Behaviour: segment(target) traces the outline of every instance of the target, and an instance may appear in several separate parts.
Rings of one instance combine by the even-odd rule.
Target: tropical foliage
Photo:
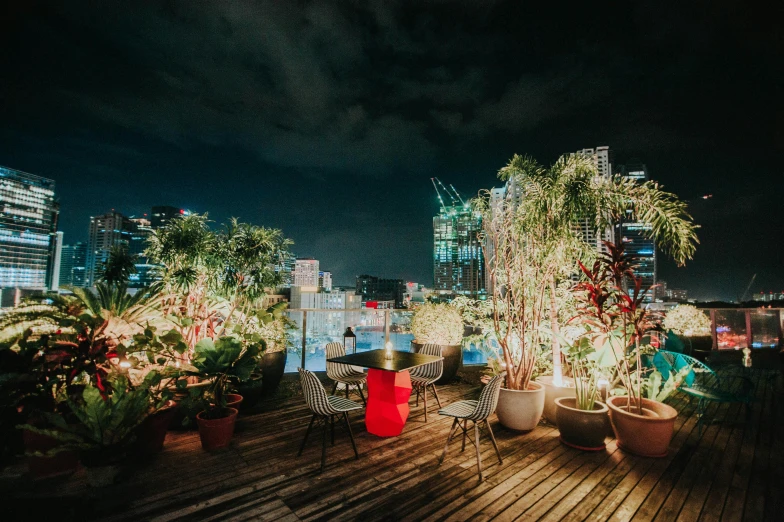
[[[548,267],[537,272],[547,278],[544,282],[549,299],[543,305],[551,334],[548,339],[553,351],[555,382],[561,377],[560,360],[561,325],[565,323],[562,308],[568,307],[568,293],[559,292],[559,287],[573,276],[576,270],[576,259],[590,266],[595,255],[595,249],[582,234],[587,228],[600,238],[624,219],[647,223],[644,233],[655,240],[658,248],[672,257],[680,265],[693,256],[697,242],[696,229],[686,209],[686,205],[673,194],[663,191],[657,183],[649,181],[641,183],[618,176],[608,177],[599,176],[593,159],[581,154],[569,154],[561,157],[548,169],[529,157],[515,155],[507,165],[499,171],[499,178],[507,183],[506,200],[493,208],[487,207],[488,213],[501,212],[514,214],[513,221],[519,244],[533,243],[537,246],[519,251],[516,255],[533,255],[536,259],[529,260],[528,265]]]
[[[416,308],[412,316],[410,327],[416,342],[423,344],[428,343],[446,345],[462,345],[464,327],[463,318],[457,307],[447,303],[436,303],[426,302]]]
[[[711,323],[709,317],[702,311],[692,305],[681,304],[668,311],[665,317],[663,325],[666,329],[671,330],[675,333],[686,337],[701,336],[707,336],[711,335]]]

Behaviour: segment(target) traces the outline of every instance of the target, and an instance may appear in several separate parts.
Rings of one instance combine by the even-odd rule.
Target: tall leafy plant
[[[564,294],[558,292],[559,283],[571,279],[575,269],[574,259],[578,259],[588,266],[592,263],[595,250],[584,240],[583,231],[585,223],[600,237],[610,228],[625,220],[641,221],[649,225],[644,231],[647,236],[655,240],[659,249],[671,255],[678,264],[682,264],[693,256],[697,241],[696,228],[686,210],[686,205],[673,194],[664,191],[654,182],[639,183],[619,176],[603,177],[599,175],[594,160],[581,154],[568,154],[561,157],[547,169],[530,157],[515,155],[506,166],[499,171],[499,178],[505,182],[519,212],[517,227],[521,235],[546,245],[547,262],[554,268],[548,270],[546,283],[549,300],[546,304],[554,366],[554,383],[561,381],[561,341],[560,328],[566,318],[562,312]]]

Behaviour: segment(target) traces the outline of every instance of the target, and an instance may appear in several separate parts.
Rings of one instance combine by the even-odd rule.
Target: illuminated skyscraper
[[[486,284],[484,260],[482,246],[479,236],[482,230],[482,218],[480,213],[461,200],[454,188],[450,186],[451,192],[438,181],[444,192],[451,200],[451,205],[446,205],[436,184],[441,206],[439,214],[433,218],[434,236],[434,288],[437,293],[448,295],[466,295],[474,297],[485,295]]]
[[[129,250],[130,254],[136,257],[135,264],[136,273],[130,275],[128,286],[130,288],[145,288],[150,286],[157,280],[156,273],[157,266],[151,263],[144,253],[147,248],[149,239],[153,232],[151,225],[151,221],[143,217],[141,218],[129,218],[131,232]]]
[[[626,248],[626,252],[631,255],[637,265],[636,274],[642,278],[642,287],[647,288],[656,284],[657,277],[657,261],[655,244],[653,240],[644,236],[651,231],[651,225],[647,223],[624,220],[618,227],[618,233]],[[619,173],[627,179],[632,179],[642,184],[649,179],[646,166],[641,163],[632,163],[619,166]],[[650,291],[646,298],[646,302],[653,302],[656,292]]]
[[[61,257],[59,287],[84,287],[86,282],[86,259],[87,247],[86,243],[78,242],[73,245],[63,245]]]
[[[293,274],[293,281],[292,286],[298,286],[319,287],[319,261],[312,258],[298,258],[295,262],[295,266]]]
[[[150,228],[155,229],[165,227],[168,222],[172,219],[177,218],[187,213],[187,211],[171,206],[155,206],[151,208],[150,223]]]
[[[55,182],[49,179],[5,167],[0,167],[0,287],[14,288],[46,289],[51,286],[52,282],[58,213],[58,206],[55,200]]]
[[[581,234],[584,240],[599,252],[605,251],[603,241],[614,242],[614,231],[611,227],[603,231],[597,231],[594,227],[594,221],[593,217],[587,217],[581,220],[579,226]],[[613,153],[608,146],[598,146],[600,147],[583,149],[576,153],[592,159],[597,169],[598,175],[605,178],[611,177],[613,173],[612,168]]]
[[[86,263],[87,277],[86,286],[94,286],[100,277],[104,264],[108,259],[111,248],[117,245],[124,245],[130,249],[133,242],[132,237],[135,227],[133,222],[119,212],[113,211],[100,216],[90,218]]]

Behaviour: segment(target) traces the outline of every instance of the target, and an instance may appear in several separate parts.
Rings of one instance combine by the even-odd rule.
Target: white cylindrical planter
[[[556,415],[556,410],[555,399],[564,397],[569,398],[576,398],[576,392],[571,378],[562,378],[564,386],[557,386],[553,384],[553,376],[541,376],[536,378],[536,382],[541,383],[545,389],[545,394],[543,416],[549,422],[557,426]]]
[[[545,395],[544,385],[536,382],[530,382],[528,390],[512,390],[501,387],[496,413],[500,423],[505,427],[517,431],[529,431],[534,429],[538,424],[543,412]]]

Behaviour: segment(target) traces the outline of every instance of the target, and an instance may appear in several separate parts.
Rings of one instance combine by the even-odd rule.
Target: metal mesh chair
[[[321,383],[313,373],[299,367],[299,374],[305,400],[309,408],[313,413],[303,441],[298,453],[301,457],[314,423],[317,419],[323,423],[321,469],[323,471],[326,461],[327,429],[331,427],[331,442],[334,446],[335,416],[343,416],[350,438],[355,456],[358,460],[358,452],[348,418],[348,412],[363,409],[360,404],[345,398],[327,395]]]
[[[497,405],[501,387],[505,376],[505,372],[494,377],[484,388],[478,400],[466,400],[458,401],[438,411],[439,415],[452,416],[454,420],[442,455],[439,460],[439,466],[446,456],[449,443],[454,435],[458,426],[462,429],[463,439],[461,451],[465,451],[466,439],[471,439],[468,435],[468,421],[473,422],[474,438],[471,442],[475,446],[479,476],[481,482],[484,478],[481,461],[481,456],[479,447],[480,435],[479,427],[483,424],[487,428],[492,443],[498,457],[499,463],[503,462],[490,425],[487,419],[495,410]]]
[[[332,392],[333,396],[337,389],[338,383],[344,384],[346,388],[346,398],[349,398],[350,389],[353,385],[359,394],[364,404],[366,405],[366,401],[362,391],[362,386],[367,382],[367,374],[356,370],[350,365],[338,363],[326,362],[326,372],[328,377],[335,382]],[[340,342],[333,342],[326,345],[326,355],[327,359],[344,356],[345,354],[345,348]]]
[[[441,408],[441,404],[434,383],[443,375],[443,358],[442,360],[414,368],[410,371],[410,375],[412,386],[416,394],[416,404],[418,407],[420,394],[423,398],[424,404],[424,413],[425,423],[427,420],[427,390],[428,386],[432,387],[433,393],[437,401],[439,408]],[[440,345],[434,344],[425,344],[419,351],[420,354],[442,357]]]

